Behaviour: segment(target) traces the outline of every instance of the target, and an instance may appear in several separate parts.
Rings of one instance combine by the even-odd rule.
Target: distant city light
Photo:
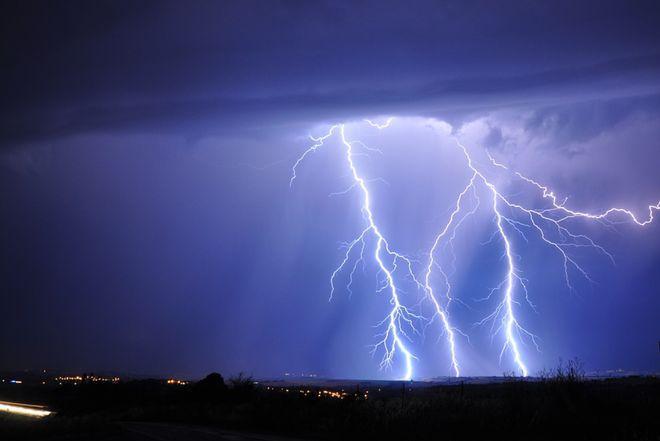
[[[188,383],[190,382],[176,379],[168,379],[167,382],[167,384],[174,385],[185,385],[190,384]]]
[[[85,375],[63,376],[55,377],[54,380],[60,384],[69,383],[76,385],[83,382],[104,383],[110,382],[111,383],[118,383],[121,379],[118,377],[106,377],[98,376],[91,374],[93,375]]]
[[[318,398],[327,398],[344,399],[351,395],[344,390],[337,391],[322,389],[315,390],[309,389],[300,389],[296,390],[285,388],[280,387],[280,388],[268,386],[266,388],[267,391],[290,393],[291,392],[296,392],[306,397],[311,397],[315,396]],[[361,394],[358,392],[352,395],[355,397],[358,398],[368,399],[368,390]]]

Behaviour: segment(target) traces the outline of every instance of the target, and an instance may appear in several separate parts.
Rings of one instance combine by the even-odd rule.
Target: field
[[[172,385],[160,380],[146,380],[123,382],[117,384],[39,385],[0,388],[0,399],[48,404],[57,414],[43,419],[33,420],[0,414],[0,440],[23,439],[193,439],[189,436],[161,435],[178,427],[208,427],[204,439],[230,439],[221,437],[222,430],[277,435],[301,439],[384,440],[471,440],[479,438],[517,440],[658,440],[660,435],[660,380],[656,377],[632,377],[615,379],[587,380],[569,375],[553,376],[532,381],[510,378],[488,383],[457,382],[453,384],[386,382],[320,382],[303,384],[270,382],[256,384],[248,378],[235,378],[226,385],[220,376],[215,374],[200,382],[184,385]],[[145,427],[162,434],[139,437]]]

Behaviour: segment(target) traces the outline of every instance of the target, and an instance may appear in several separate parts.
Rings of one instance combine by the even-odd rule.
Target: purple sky
[[[444,123],[477,153],[487,149],[500,160],[550,186],[577,207],[593,210],[622,205],[640,214],[660,197],[660,9],[655,2],[504,2],[495,9],[490,2],[288,2],[15,2],[0,6],[2,113],[0,120],[0,353],[0,369],[50,368],[200,376],[212,370],[274,376],[290,371],[342,377],[397,378],[402,367],[382,372],[368,350],[387,301],[378,295],[375,271],[358,278],[351,297],[341,291],[328,303],[329,275],[341,260],[340,241],[352,239],[361,224],[357,195],[327,198],[329,193],[346,189],[347,170],[336,144],[306,161],[294,188],[289,189],[290,167],[309,144],[307,134],[320,134],[332,123],[393,114],[401,124],[379,134],[352,123],[352,136],[377,144],[384,152],[364,169],[390,183],[373,187],[379,219],[403,253],[418,254],[427,250],[435,226],[447,216],[453,193],[464,177],[455,157],[438,151],[436,142],[416,123],[427,117]],[[594,253],[579,253],[595,284],[576,278],[576,293],[562,285],[561,261],[537,243],[519,247],[521,260],[538,313],[521,310],[521,316],[540,338],[542,353],[526,348],[532,372],[555,365],[559,357],[583,359],[587,369],[660,370],[657,342],[660,337],[660,226],[617,225],[616,230],[586,223],[577,229],[599,240],[616,257],[616,266]],[[461,299],[472,306],[451,312],[472,339],[464,348],[466,375],[497,374],[513,369],[507,357],[497,363],[501,341],[472,325],[488,308],[473,300],[487,295],[501,269],[497,254],[478,244],[493,232],[484,213],[472,222],[461,239],[454,282]],[[420,357],[417,376],[424,378],[449,374],[444,343],[432,334],[414,346]]]

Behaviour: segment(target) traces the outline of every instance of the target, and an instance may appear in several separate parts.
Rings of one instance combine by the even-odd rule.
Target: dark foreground
[[[660,379],[651,377],[637,377],[591,381],[573,378],[553,378],[533,382],[513,379],[497,384],[463,384],[421,387],[400,383],[371,387],[367,390],[354,386],[322,392],[325,388],[257,385],[248,380],[239,379],[227,386],[216,377],[190,385],[170,385],[157,380],[134,381],[115,384],[86,384],[55,386],[0,387],[0,398],[48,404],[58,414],[38,420],[0,413],[0,439],[5,440],[215,440],[289,440],[293,439],[402,440],[471,440],[479,438],[515,440],[660,440]]]

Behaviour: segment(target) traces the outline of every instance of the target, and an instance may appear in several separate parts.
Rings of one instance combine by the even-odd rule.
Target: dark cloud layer
[[[646,93],[656,91],[660,66],[658,21],[660,10],[655,2],[599,2],[597,7],[589,3],[559,2],[504,2],[495,13],[481,2],[419,2],[410,7],[403,2],[197,2],[193,4],[137,2],[129,8],[117,2],[69,2],[64,6],[49,2],[6,2],[2,16],[3,104],[0,131],[5,144],[41,136],[60,136],[82,132],[150,127],[158,132],[166,128],[184,131],[189,123],[198,131],[211,120],[220,126],[254,125],[254,119],[300,118],[323,119],[375,112],[434,113],[449,117],[475,109],[546,99],[571,99],[609,88],[611,93]]]

